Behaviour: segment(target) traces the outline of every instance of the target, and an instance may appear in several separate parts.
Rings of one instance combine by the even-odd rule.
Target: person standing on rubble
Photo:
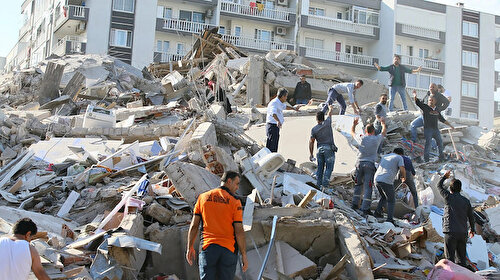
[[[418,206],[418,198],[414,177],[416,174],[416,172],[412,163],[411,159],[407,156],[403,154],[402,156],[404,161],[404,164],[406,172],[406,179],[405,183],[408,187],[412,196],[414,204],[415,210]],[[400,178],[398,178],[394,183],[395,187],[402,183]]]
[[[445,172],[438,184],[438,188],[445,201],[444,214],[442,220],[443,228],[443,232],[445,236],[445,244],[444,248],[446,260],[447,259],[455,263],[455,255],[457,252],[458,260],[458,264],[464,267],[467,267],[466,260],[466,248],[468,228],[467,221],[469,222],[470,227],[469,234],[470,238],[474,237],[475,231],[474,225],[475,225],[473,209],[469,200],[460,194],[461,190],[461,181],[457,179],[451,179],[450,191],[446,190],[443,185],[445,180],[449,178],[451,171],[449,170]]]
[[[337,148],[334,143],[331,117],[333,113],[333,105],[329,106],[328,116],[325,121],[325,114],[321,111],[317,112],[316,119],[318,124],[312,128],[309,145],[310,157],[310,161],[314,161],[313,153],[315,140],[317,143],[317,155],[318,167],[316,175],[317,175],[317,186],[320,188],[328,188],[331,175],[334,167],[335,157],[335,153],[337,152]]]
[[[368,124],[365,129],[365,135],[361,137],[361,141],[358,148],[360,153],[357,160],[355,175],[355,185],[352,203],[352,207],[354,210],[358,209],[362,191],[363,193],[363,198],[360,209],[364,215],[370,214],[370,209],[372,198],[373,179],[376,170],[375,163],[378,157],[377,150],[386,134],[387,129],[384,118],[380,118],[382,129],[381,133],[379,135],[375,135],[375,129],[372,124]],[[358,125],[359,119],[355,117],[351,130],[351,134],[353,138],[356,138],[355,128]]]
[[[332,86],[328,92],[328,96],[326,101],[323,105],[322,112],[325,114],[329,105],[332,105],[334,101],[337,101],[341,107],[339,115],[344,115],[347,107],[343,96],[341,95],[347,93],[349,100],[348,105],[352,105],[355,114],[359,114],[361,111],[355,98],[355,91],[364,85],[362,80],[358,80],[354,83],[338,83]]]
[[[200,279],[220,279],[231,280],[234,278],[236,267],[238,260],[238,249],[241,254],[244,273],[248,267],[245,236],[242,223],[242,216],[243,208],[240,200],[234,196],[239,187],[240,177],[238,173],[232,171],[228,171],[221,177],[221,187],[205,192],[199,196],[194,209],[194,214],[189,228],[186,255],[187,262],[192,265],[196,257],[194,246],[195,240],[201,223],[201,250],[199,254],[199,265]]]
[[[417,69],[411,69],[407,66],[401,65],[401,58],[398,54],[394,55],[393,64],[383,67],[379,66],[375,61],[374,66],[380,71],[386,71],[390,73],[389,85],[390,89],[389,102],[389,111],[394,111],[394,100],[397,91],[401,98],[404,111],[408,110],[406,100],[406,88],[405,73],[415,73],[420,72],[422,67],[418,67]]]
[[[387,109],[388,111],[387,104],[388,97],[385,93],[380,95],[379,103],[376,104],[375,109],[375,115],[376,119],[374,123],[375,131],[376,135],[380,134],[382,130],[381,119],[385,119],[387,116]]]
[[[443,85],[439,84],[437,86],[439,94],[440,93],[448,99],[448,100],[450,104],[452,100],[451,93],[451,92],[443,87]],[[451,116],[452,110],[453,109],[449,107],[449,104],[445,111],[445,115],[450,116]]]
[[[37,279],[46,280],[50,279],[43,267],[40,260],[40,256],[34,246],[30,245],[32,238],[37,232],[37,226],[30,218],[24,218],[17,221],[13,228],[14,236],[0,238],[0,279],[28,279],[31,270],[37,278]]]
[[[432,94],[436,99],[436,105],[437,111],[442,112],[448,107],[450,102],[443,94],[439,92],[439,87],[434,83],[429,84],[429,90],[422,100],[424,103],[428,103],[428,100]],[[417,128],[424,126],[423,115],[421,115],[411,122],[411,130],[410,128],[411,136],[411,140],[415,143],[417,139]],[[414,89],[413,93],[416,94],[416,92]]]
[[[306,80],[306,76],[301,74],[300,79],[295,88],[294,94],[290,100],[293,102],[294,100],[296,104],[308,104],[308,103],[312,96],[311,86]]]
[[[424,161],[429,162],[431,142],[434,138],[438,146],[439,154],[439,160],[444,160],[443,149],[443,145],[440,131],[438,127],[438,120],[444,123],[453,129],[455,128],[442,116],[440,112],[437,108],[437,100],[435,96],[431,94],[428,99],[428,104],[425,104],[417,98],[416,92],[413,92],[414,99],[417,105],[423,112],[424,134],[425,138],[424,155]]]
[[[298,110],[287,105],[286,102],[288,95],[288,91],[284,88],[279,88],[276,97],[270,101],[267,107],[266,128],[266,132],[267,138],[266,147],[272,152],[277,152],[280,133],[280,129],[281,129],[284,121],[283,110],[288,109]]]
[[[381,196],[377,207],[374,214],[375,217],[383,217],[382,212],[382,208],[385,207],[387,211],[387,222],[395,223],[393,218],[395,203],[395,196],[394,181],[399,171],[402,183],[406,182],[406,172],[403,157],[404,152],[402,148],[395,148],[393,153],[386,155],[382,158],[375,174],[375,184]]]

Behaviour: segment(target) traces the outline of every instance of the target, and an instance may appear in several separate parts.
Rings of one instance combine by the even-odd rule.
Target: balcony
[[[250,5],[244,5],[235,3],[227,2],[221,2],[221,14],[232,16],[236,15],[245,18],[256,19],[261,19],[265,21],[270,21],[279,22],[279,24],[291,25],[295,25],[295,15],[289,11],[285,10],[267,9],[268,8],[259,9],[255,7],[251,7]]]
[[[251,49],[264,51],[277,50],[294,50],[294,42],[289,40],[272,41],[259,39],[255,39],[250,37],[237,36],[231,35],[222,35],[223,40],[241,48]]]
[[[307,27],[312,29],[316,29],[324,31],[336,31],[340,33],[357,36],[378,39],[379,37],[379,28],[373,25],[356,23],[348,20],[343,20],[321,16],[309,15],[303,16],[302,25],[303,27]]]
[[[21,38],[30,30],[32,26],[31,25],[31,19],[29,19],[20,29],[19,34],[19,38]]]
[[[496,71],[495,72],[495,89],[500,88],[500,72]]]
[[[89,13],[89,8],[87,8],[83,6],[71,5],[67,5],[69,6],[63,6],[63,7],[60,11],[60,12],[55,14],[55,23],[56,29],[58,29],[65,23],[69,20],[82,21],[88,21]]]
[[[215,27],[215,26],[208,24],[182,20],[176,19],[169,19],[157,18],[156,31],[164,31],[190,33],[200,34],[203,30]]]
[[[84,54],[86,51],[86,41],[84,38],[73,36],[65,36],[65,37],[59,40],[53,50],[53,54],[55,54],[59,56],[63,56],[69,54]]]
[[[401,55],[401,63],[404,65],[412,66],[416,67],[420,67],[420,66],[425,70],[442,74],[444,74],[444,62],[438,60],[428,59],[404,55]]]
[[[379,60],[377,58],[365,55],[353,54],[347,53],[314,48],[306,47],[300,47],[299,54],[308,58],[322,61],[327,62],[334,62],[340,64],[368,69],[375,70],[373,64]]]
[[[182,60],[182,58],[186,55],[184,54],[180,54],[168,52],[154,52],[154,54],[153,61],[155,62],[164,63],[172,61],[177,61]]]
[[[406,24],[396,23],[396,35],[408,37],[416,39],[424,40],[429,41],[441,43],[445,43],[445,32],[440,31],[438,30],[425,28]]]

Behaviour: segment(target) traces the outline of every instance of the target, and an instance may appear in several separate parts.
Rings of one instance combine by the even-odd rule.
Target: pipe
[[[257,279],[261,280],[271,251],[272,247],[273,247],[276,229],[277,221],[278,217],[275,215],[273,218],[273,222],[270,240],[268,247],[267,252],[265,256],[264,261],[260,270],[259,275]]]

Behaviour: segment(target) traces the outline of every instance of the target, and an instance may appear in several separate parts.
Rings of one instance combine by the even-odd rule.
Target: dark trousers
[[[279,134],[280,129],[278,128],[277,124],[267,123],[266,128],[266,132],[267,138],[266,147],[272,152],[277,152],[278,148]]]
[[[467,233],[445,233],[445,243],[444,250],[446,259],[447,259],[462,266],[463,267],[467,267],[466,260],[466,253]],[[455,261],[456,254],[458,258],[458,262]]]
[[[347,107],[344,99],[342,95],[338,93],[335,89],[331,88],[328,93],[327,101],[326,102],[323,106],[323,110],[322,108],[323,113],[326,113],[328,110],[328,106],[333,104],[334,101],[337,101],[341,107],[340,115],[344,115]]]
[[[371,206],[372,196],[373,181],[376,170],[375,164],[373,162],[363,161],[356,164],[356,178],[352,203],[352,208],[355,209],[359,208],[359,205],[362,193],[363,193],[363,197],[360,210],[366,211],[369,210]]]
[[[395,203],[395,196],[394,185],[376,181],[375,184],[381,196],[376,211],[376,213],[381,214],[382,212],[382,208],[386,206],[387,212],[387,221],[392,222],[393,222],[393,218]]]
[[[238,256],[237,254],[232,252],[226,248],[216,244],[210,244],[206,249],[201,251],[199,255],[199,265],[200,279],[205,280],[225,279],[229,280],[233,280],[234,278]]]

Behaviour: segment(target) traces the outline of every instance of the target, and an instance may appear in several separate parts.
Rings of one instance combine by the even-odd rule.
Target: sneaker
[[[369,215],[373,216],[373,212],[372,214],[371,210],[367,209],[369,210],[363,210],[363,217],[365,217]]]
[[[379,218],[383,218],[383,214],[379,212],[375,211],[373,215],[374,217]]]

